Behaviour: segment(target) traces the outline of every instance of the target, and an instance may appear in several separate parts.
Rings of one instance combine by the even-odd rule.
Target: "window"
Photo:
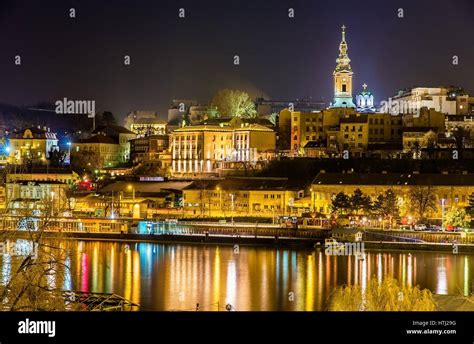
[[[268,199],[268,194],[264,194],[264,199]]]
[[[342,84],[342,92],[347,92],[347,85],[346,84]]]
[[[277,196],[277,199],[281,199],[281,195],[279,193]]]
[[[311,136],[306,136],[306,140],[309,141],[310,137]]]
[[[373,124],[373,120],[371,117],[369,120],[369,124]]]
[[[298,121],[298,117],[294,117],[294,121],[297,122]]]

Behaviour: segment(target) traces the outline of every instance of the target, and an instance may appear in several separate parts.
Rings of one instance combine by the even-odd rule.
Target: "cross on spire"
[[[368,85],[367,85],[365,82],[362,86],[365,92],[365,90],[366,90]]]
[[[345,32],[346,26],[343,24],[341,28],[342,30],[342,41],[345,41]]]

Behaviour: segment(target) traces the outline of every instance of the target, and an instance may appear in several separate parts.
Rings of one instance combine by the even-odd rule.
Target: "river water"
[[[225,310],[226,306],[238,311],[302,311],[327,310],[332,293],[336,287],[344,284],[365,286],[372,278],[380,280],[391,274],[405,285],[416,285],[429,289],[436,294],[470,294],[473,283],[473,255],[426,252],[409,253],[404,251],[368,251],[363,261],[354,256],[326,256],[324,251],[318,250],[242,246],[238,247],[228,246],[181,244],[122,243],[84,241],[66,241],[70,253],[65,263],[71,268],[64,288],[81,291],[115,293],[140,305],[140,310],[194,310],[199,302],[199,310],[214,311]],[[6,259],[0,261],[5,274]]]
[[[141,310],[195,310],[198,302],[200,310],[224,310],[227,304],[237,311],[265,311],[276,310],[299,311],[326,310],[332,293],[336,287],[345,284],[367,284],[371,278],[382,279],[390,274],[406,285],[416,285],[429,289],[436,294],[470,294],[473,283],[473,255],[424,252],[411,253],[399,251],[368,251],[364,260],[358,259],[354,256],[326,256],[322,250],[282,249],[260,247],[137,243],[130,244],[98,242],[74,242],[70,263],[72,289],[86,291],[116,293],[140,305]]]

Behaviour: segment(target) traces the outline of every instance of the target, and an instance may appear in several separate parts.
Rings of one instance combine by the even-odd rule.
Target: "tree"
[[[426,214],[430,211],[437,211],[436,201],[437,199],[435,194],[430,186],[412,186],[409,193],[410,205],[410,210],[420,219],[424,219]]]
[[[38,217],[35,213],[36,209],[32,209],[28,206],[23,208],[17,209],[21,214],[13,230],[1,231],[0,236],[1,243],[8,241],[15,246],[9,248],[11,258],[8,264],[8,270],[3,276],[3,280],[0,286],[0,301],[3,310],[18,311],[54,311],[77,310],[79,305],[74,302],[69,302],[65,290],[65,286],[73,285],[75,277],[71,272],[66,258],[74,253],[67,251],[62,242],[64,238],[58,233],[53,237],[45,238],[45,231],[55,230],[55,224],[58,220],[52,214],[55,207],[52,199],[45,198],[38,202],[38,206],[43,215]]]
[[[253,118],[257,115],[254,102],[251,99],[248,93],[238,90],[224,89],[217,92],[213,98],[212,103],[213,106],[216,106],[220,117],[232,117]]]
[[[72,153],[71,163],[72,169],[83,171],[90,172],[98,168],[102,168],[103,163],[98,155],[94,151],[90,150],[80,150],[82,151]]]
[[[385,202],[384,196],[383,194],[379,194],[373,204],[372,210],[374,215],[383,216],[384,214],[384,208],[383,210],[384,204],[384,200]]]
[[[364,195],[362,191],[360,189],[356,189],[350,198],[350,204],[351,210],[357,214],[358,213],[362,210],[366,213],[370,212],[370,211],[372,207],[372,203],[369,195]]]
[[[116,125],[117,123],[116,119],[113,113],[109,111],[105,111],[101,114],[97,114],[96,117],[96,126],[101,126]]]
[[[337,212],[339,213],[343,213],[347,212],[350,207],[350,202],[349,198],[345,193],[341,192],[340,192],[332,199],[331,209],[333,213]]]
[[[421,155],[421,145],[419,141],[417,139],[415,142],[414,140],[412,147],[411,146],[412,157],[415,159],[419,159]]]
[[[384,193],[379,195],[373,205],[373,213],[384,218],[390,218],[390,226],[392,223],[392,219],[399,217],[399,210],[396,193],[391,189],[387,189]]]
[[[458,152],[459,158],[463,159],[463,152],[466,145],[466,141],[470,138],[470,131],[465,129],[463,128],[465,127],[455,127],[452,131],[453,136],[455,141],[455,145]]]
[[[465,209],[467,213],[468,214],[472,216],[474,215],[474,193],[472,193],[468,198],[469,205],[465,208]]]
[[[432,311],[436,310],[436,304],[432,292],[427,289],[421,289],[417,286],[405,286],[391,276],[387,276],[381,283],[376,279],[371,279],[365,289],[358,285],[343,286],[336,288],[331,301],[330,310],[333,311]]]
[[[278,124],[278,120],[279,114],[275,112],[273,112],[268,119],[273,125],[273,126],[277,126]]]
[[[392,189],[389,189],[385,191],[383,198],[384,199],[383,206],[383,216],[393,218],[395,218],[399,216],[399,210],[397,197],[395,193]]]
[[[67,156],[67,152],[59,149],[52,149],[48,152],[49,156],[49,160],[51,167],[62,167]]]
[[[436,139],[432,137],[429,137],[427,141],[427,146],[426,151],[429,159],[434,159],[437,146]]]
[[[447,226],[451,226],[455,228],[468,228],[470,224],[467,218],[467,215],[465,209],[456,208],[452,207],[446,214],[444,218],[443,228],[446,228]]]

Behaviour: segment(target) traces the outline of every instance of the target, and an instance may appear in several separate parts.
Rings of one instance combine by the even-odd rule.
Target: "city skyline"
[[[368,84],[377,104],[405,87],[452,85],[464,87],[468,93],[473,90],[472,67],[467,64],[474,56],[474,49],[466,43],[474,28],[474,24],[466,18],[474,5],[468,1],[457,1],[454,7],[435,0],[430,6],[402,1],[379,4],[370,0],[361,8],[346,1],[329,4],[307,4],[301,1],[283,2],[270,6],[260,1],[241,8],[237,3],[221,4],[210,1],[204,4],[166,2],[155,5],[145,2],[138,7],[130,7],[131,3],[124,1],[113,7],[86,2],[78,6],[72,2],[49,8],[27,2],[5,3],[1,6],[11,12],[1,20],[4,33],[0,39],[4,52],[0,69],[4,79],[0,101],[17,105],[30,105],[42,101],[54,102],[62,98],[96,100],[97,111],[111,110],[121,121],[127,112],[135,110],[156,110],[164,119],[171,100],[177,98],[197,99],[202,102],[209,101],[217,90],[224,88],[238,88],[249,92],[251,96],[285,100],[305,97],[325,101],[327,105],[333,100],[332,78],[340,37],[340,25],[347,25],[347,39],[354,72],[353,95],[360,92],[364,83]],[[427,23],[438,23],[442,16],[444,25],[432,25],[428,32],[417,18],[422,15]],[[130,56],[130,65],[124,65],[124,55]],[[240,65],[234,65],[234,55],[239,55]],[[21,65],[15,65],[15,56],[21,56]],[[179,8],[185,9],[184,18],[179,18]],[[70,18],[70,8],[75,8],[75,18]],[[289,17],[289,8],[294,9],[294,18]],[[453,65],[454,55],[458,56],[458,65]],[[461,27],[456,26],[457,22],[467,23]],[[398,15],[403,8],[403,19]]]

